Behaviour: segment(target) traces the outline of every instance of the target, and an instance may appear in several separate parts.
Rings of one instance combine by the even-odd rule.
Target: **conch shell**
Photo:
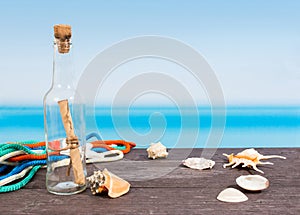
[[[112,198],[116,198],[121,196],[125,194],[129,191],[130,185],[128,182],[123,179],[122,179],[110,172],[106,169],[102,170],[104,171],[95,171],[93,175],[87,178],[88,183],[89,181],[91,191],[93,195],[100,194],[100,193],[108,191],[108,196]]]
[[[255,170],[261,173],[265,173],[264,172],[258,169],[256,165],[258,164],[261,165],[268,164],[273,165],[273,163],[269,162],[262,162],[259,160],[263,160],[273,158],[277,158],[286,159],[286,157],[277,155],[271,155],[265,156],[257,152],[255,149],[251,148],[252,149],[247,149],[241,152],[236,155],[232,154],[228,155],[224,153],[223,155],[227,157],[229,161],[229,163],[228,164],[224,164],[223,167],[225,168],[229,166],[233,165],[232,168],[234,168],[241,164],[243,164],[242,168],[243,167],[251,167]]]
[[[157,158],[166,158],[168,155],[167,148],[160,142],[156,143],[151,143],[150,147],[147,150],[148,154],[148,158],[156,159]]]

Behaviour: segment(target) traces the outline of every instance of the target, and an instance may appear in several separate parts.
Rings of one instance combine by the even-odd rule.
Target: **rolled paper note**
[[[68,148],[70,148],[70,164],[72,164],[72,167],[74,175],[74,182],[80,185],[85,184],[85,176],[84,174],[82,162],[80,156],[80,152],[78,148],[78,139],[74,132],[74,129],[71,114],[69,109],[68,100],[62,100],[58,102],[58,104],[60,108],[60,112],[64,127],[67,137],[66,143],[68,144]]]

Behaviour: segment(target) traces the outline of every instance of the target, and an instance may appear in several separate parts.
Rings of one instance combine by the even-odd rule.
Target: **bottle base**
[[[63,182],[59,183],[54,186],[47,186],[48,193],[49,192],[53,194],[60,195],[71,195],[79,193],[85,191],[86,187],[86,185],[79,185],[73,182],[73,181],[69,181],[67,182]]]

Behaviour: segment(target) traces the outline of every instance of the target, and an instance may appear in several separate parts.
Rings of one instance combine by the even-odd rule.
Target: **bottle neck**
[[[54,43],[54,47],[53,68],[53,74],[52,87],[57,88],[65,88],[67,89],[74,88],[74,70],[73,59],[72,44],[70,40],[61,41],[59,40],[55,40]]]

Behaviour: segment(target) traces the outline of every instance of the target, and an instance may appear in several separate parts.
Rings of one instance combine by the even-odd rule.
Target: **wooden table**
[[[131,190],[125,195],[116,199],[111,199],[106,196],[93,196],[89,189],[82,193],[70,196],[58,196],[48,193],[45,188],[45,169],[40,170],[31,182],[24,188],[15,192],[0,194],[0,214],[73,214],[101,214],[105,215],[112,214],[173,214],[213,214],[260,214],[285,214],[300,214],[300,148],[282,148],[280,149],[256,149],[264,155],[275,154],[286,156],[288,160],[276,159],[271,159],[273,166],[267,165],[258,167],[265,172],[264,176],[270,180],[270,188],[261,192],[248,192],[241,189],[248,197],[248,201],[241,203],[224,203],[215,199],[219,192],[228,187],[238,188],[235,181],[238,176],[248,174],[261,174],[247,168],[223,169],[222,164],[228,161],[221,153],[237,153],[243,149],[218,149],[212,158],[216,163],[215,167],[211,170],[200,171],[189,169],[179,164],[182,158],[187,155],[191,157],[201,155],[202,149],[171,149],[169,159],[149,160],[144,149],[136,149],[126,155],[122,161],[88,165],[88,176],[95,170],[106,168],[117,175],[126,179],[131,183]]]

